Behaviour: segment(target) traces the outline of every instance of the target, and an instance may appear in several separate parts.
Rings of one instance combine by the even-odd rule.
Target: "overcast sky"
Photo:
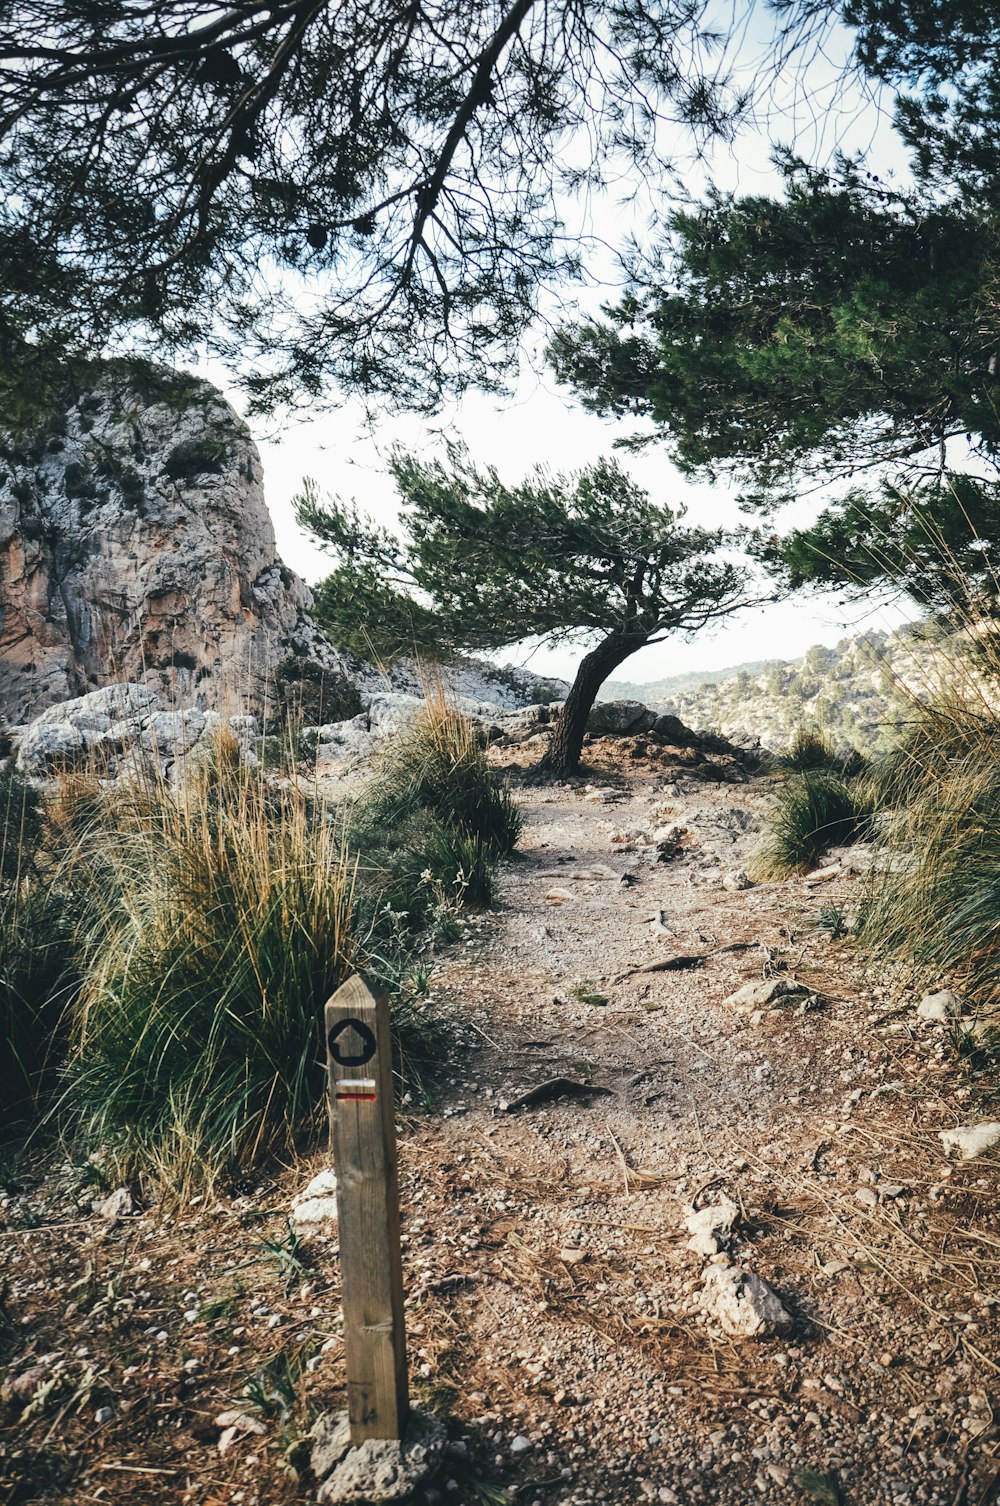
[[[352,402],[267,437],[257,435],[264,466],[266,494],[283,559],[312,584],[329,569],[329,561],[296,526],[291,503],[305,476],[315,477],[322,490],[353,498],[380,520],[391,525],[397,514],[397,498],[386,473],[385,456],[395,442],[427,455],[440,446],[443,434],[463,441],[479,463],[495,465],[504,479],[514,482],[535,465],[568,472],[609,453],[621,426],[585,413],[556,385],[542,360],[543,333],[527,343],[517,390],[506,398],[470,393],[433,422],[407,415],[386,416],[371,427],[360,404]],[[691,670],[719,668],[761,658],[797,658],[813,643],[833,644],[847,633],[898,626],[903,610],[885,602],[844,605],[838,596],[826,593],[744,611],[689,642],[678,638],[642,651],[623,668],[621,676],[640,682]],[[778,139],[795,140],[801,154],[816,162],[828,161],[834,148],[869,151],[872,167],[882,174],[903,171],[904,161],[885,117],[840,85],[846,39],[833,37],[806,72],[789,81]],[[661,451],[652,445],[640,453],[621,455],[621,460],[653,497],[674,506],[685,505],[690,522],[709,525],[737,522],[739,515],[727,490],[682,482]],[[768,131],[745,131],[733,146],[716,152],[707,166],[716,182],[749,193],[777,190],[779,180],[770,165]],[[612,200],[592,202],[584,213],[597,237],[615,243],[652,208],[648,199],[625,210]],[[548,673],[570,675],[583,649],[525,644],[499,656]],[[593,310],[615,297],[614,264],[609,260],[596,271],[603,280],[582,291],[582,306]],[[706,179],[702,168],[692,169],[687,186],[697,193]]]

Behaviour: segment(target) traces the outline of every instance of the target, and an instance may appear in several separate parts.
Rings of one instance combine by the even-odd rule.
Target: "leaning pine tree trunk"
[[[589,717],[601,685],[614,670],[642,645],[645,640],[615,635],[605,639],[581,661],[574,681],[552,733],[548,747],[538,767],[547,772],[569,775],[578,768]]]

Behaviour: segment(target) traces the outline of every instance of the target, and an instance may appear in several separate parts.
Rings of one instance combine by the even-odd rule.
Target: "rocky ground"
[[[997,1118],[992,1077],[951,1052],[947,1026],[922,1019],[896,979],[865,977],[849,940],[835,940],[836,915],[856,907],[865,880],[863,856],[846,852],[810,878],[747,888],[741,871],[756,837],[767,779],[743,781],[728,759],[619,739],[593,743],[589,779],[558,788],[522,782],[526,827],[521,854],[508,868],[501,911],[474,921],[432,978],[433,1003],[454,1019],[453,1045],[427,1111],[405,1102],[400,1145],[408,1335],[414,1398],[449,1421],[447,1465],[419,1504],[788,1503],[986,1506],[1000,1498],[1000,1436],[996,1424],[1000,1243],[995,1152],[970,1161],[946,1157],[939,1131]],[[16,1158],[4,1172],[0,1352],[8,1364],[0,1426],[0,1501],[271,1506],[316,1498],[303,1439],[315,1416],[344,1402],[335,1223],[288,1224],[292,1195],[326,1164],[324,1153],[210,1204],[93,1213],[111,1189],[88,1185],[86,1168]],[[495,755],[515,768],[534,752],[522,743]]]

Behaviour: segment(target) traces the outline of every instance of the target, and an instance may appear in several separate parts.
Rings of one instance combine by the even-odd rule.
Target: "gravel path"
[[[970,1114],[972,1093],[932,1027],[914,1028],[913,1005],[859,979],[850,950],[818,926],[820,910],[856,903],[864,860],[843,852],[830,877],[728,891],[721,880],[743,864],[759,823],[761,781],[741,787],[670,781],[645,771],[609,786],[525,790],[526,835],[505,887],[505,911],[487,947],[446,971],[443,990],[470,1012],[485,1040],[451,1090],[445,1124],[412,1147],[448,1157],[453,1185],[444,1193],[428,1179],[422,1154],[405,1158],[428,1231],[446,1226],[465,1280],[448,1305],[462,1413],[487,1434],[497,1476],[528,1503],[750,1501],[958,1504],[992,1500],[996,1326],[995,1166],[949,1166],[934,1131]],[[704,1310],[704,1272],[732,1263],[768,1281],[795,1320],[791,1334],[757,1340],[731,1339]],[[687,1249],[686,1213],[729,1197],[739,1209],[733,1238],[713,1259]],[[774,977],[809,990],[769,1010],[741,1013],[722,1002],[742,985]],[[524,1091],[558,1077],[610,1091],[510,1109]],[[675,957],[705,958],[698,966],[650,971]]]
[[[736,782],[731,764],[632,757],[624,740],[589,751],[606,769],[591,785],[523,786],[524,850],[507,868],[501,911],[476,919],[434,975],[433,993],[455,1015],[458,1046],[430,1113],[404,1115],[400,1144],[408,1342],[414,1399],[450,1421],[448,1467],[413,1506],[627,1506],[638,1503],[990,1506],[1000,1500],[1000,1435],[996,1426],[1000,1246],[995,1159],[947,1162],[938,1130],[997,1117],[995,1078],[955,1060],[941,1027],[917,1021],[913,996],[860,973],[856,954],[817,923],[859,904],[864,855],[839,853],[826,876],[743,889],[740,871],[756,838],[767,781]],[[302,1439],[317,1411],[337,1412],[345,1398],[336,1225],[319,1226],[295,1244],[286,1223],[292,1194],[328,1161],[320,1153],[277,1178],[183,1210],[147,1209],[113,1223],[93,1217],[84,1167],[25,1164],[0,1199],[0,1359],[0,1502],[158,1506],[273,1506],[316,1499]],[[705,1292],[735,1268],[765,1281],[780,1301],[778,1330],[755,1339],[728,1334]],[[732,1232],[696,1253],[685,1219],[711,1208]],[[724,1002],[746,984],[786,993],[770,1008]]]

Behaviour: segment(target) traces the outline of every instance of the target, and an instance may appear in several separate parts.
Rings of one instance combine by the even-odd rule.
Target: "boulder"
[[[641,702],[630,700],[597,702],[592,709],[588,721],[588,731],[596,735],[624,735],[652,731],[657,716]]]
[[[90,766],[102,774],[113,775],[154,770],[164,774],[188,755],[207,751],[214,736],[226,729],[235,738],[246,761],[253,760],[252,744],[260,732],[255,718],[243,714],[227,718],[215,711],[164,710],[158,696],[144,684],[118,683],[48,708],[14,737],[17,767],[25,774],[38,778],[60,769]]]
[[[346,1413],[320,1417],[313,1426],[310,1462],[314,1476],[322,1481],[316,1499],[320,1506],[372,1506],[376,1503],[408,1500],[419,1485],[429,1477],[443,1460],[448,1435],[443,1424],[428,1414],[414,1409],[410,1412],[404,1440],[370,1439],[352,1448]]]

